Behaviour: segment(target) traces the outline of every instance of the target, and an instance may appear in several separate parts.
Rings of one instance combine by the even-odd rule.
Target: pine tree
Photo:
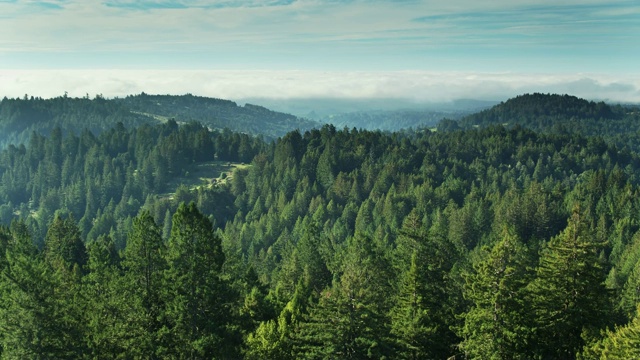
[[[169,239],[166,258],[169,266],[165,273],[164,294],[166,305],[165,315],[168,324],[162,331],[168,350],[168,356],[191,359],[198,358],[225,357],[231,358],[237,349],[237,341],[228,327],[231,314],[230,303],[231,289],[220,276],[224,258],[220,238],[216,235],[208,218],[199,212],[194,203],[188,205],[181,203],[173,217],[171,235]]]
[[[84,342],[84,329],[79,298],[79,285],[65,273],[52,267],[43,258],[34,245],[24,223],[14,223],[11,228],[12,236],[6,251],[6,263],[0,283],[0,337],[4,358],[27,359],[48,359],[71,358],[88,351]]]
[[[309,289],[300,281],[297,286],[292,298],[286,305],[276,319],[267,320],[260,323],[254,332],[250,333],[247,337],[246,342],[246,347],[244,354],[246,359],[279,359],[284,360],[296,358],[292,352],[294,344],[293,338],[299,326],[303,314],[305,314],[309,299]]]
[[[447,238],[447,220],[439,211],[434,216],[433,225],[427,230],[418,211],[414,210],[405,218],[397,242],[395,253],[396,266],[401,274],[394,306],[391,313],[392,325],[392,333],[399,346],[399,353],[401,357],[410,359],[415,358],[435,359],[448,357],[455,353],[454,345],[458,343],[458,337],[451,329],[455,324],[454,314],[458,312],[457,305],[460,296],[451,279],[450,273],[459,256],[458,252]]]
[[[124,355],[131,356],[137,355],[127,345],[128,339],[131,335],[130,323],[131,319],[126,311],[127,307],[135,300],[127,296],[119,285],[121,279],[118,267],[118,255],[113,240],[106,236],[101,236],[87,246],[89,256],[87,264],[87,274],[83,279],[83,291],[87,304],[85,315],[87,326],[86,340],[89,345],[90,353],[93,358],[118,358]]]
[[[533,302],[537,325],[536,344],[536,351],[542,358],[557,358],[572,359],[584,345],[584,337],[593,337],[605,326],[609,317],[607,312],[610,307],[610,295],[604,285],[606,278],[603,261],[598,256],[604,244],[597,242],[590,229],[583,219],[579,208],[575,208],[565,230],[549,242],[546,249],[542,254],[536,273],[536,278],[532,284]]]
[[[160,320],[164,307],[162,296],[163,276],[166,268],[165,251],[165,246],[160,233],[160,229],[149,212],[145,210],[132,220],[132,225],[123,254],[122,266],[124,274],[120,287],[128,300],[123,310],[129,320],[127,326],[128,335],[127,346],[129,354],[139,356],[143,358],[155,358],[155,352],[158,347],[158,333],[162,325]]]
[[[398,354],[400,358],[416,360],[419,359],[425,359],[430,353],[429,345],[438,340],[434,338],[435,329],[435,325],[431,320],[429,311],[425,303],[425,299],[427,283],[424,281],[423,274],[420,270],[417,252],[413,253],[410,269],[401,275],[396,303],[391,314],[392,327],[391,332],[400,346]]]
[[[79,229],[72,216],[63,219],[60,214],[56,214],[54,220],[50,225],[45,240],[44,255],[46,260],[54,270],[61,272],[67,276],[78,276],[87,260],[87,256],[86,249],[80,235]]]
[[[309,359],[324,358],[359,359],[373,358],[377,359],[384,358],[393,353],[389,332],[388,320],[390,285],[389,263],[384,255],[370,239],[358,234],[350,240],[343,262],[340,278],[332,286],[321,293],[318,303],[311,307],[294,338],[296,357]]]
[[[472,301],[471,307],[463,316],[465,322],[460,335],[464,338],[460,346],[464,353],[471,358],[486,359],[525,359],[531,357],[526,348],[531,329],[527,317],[528,309],[525,290],[530,278],[528,271],[528,259],[525,248],[511,231],[505,228],[502,233],[500,241],[495,244],[484,260],[474,266],[474,273],[467,275],[464,290],[465,299]]]

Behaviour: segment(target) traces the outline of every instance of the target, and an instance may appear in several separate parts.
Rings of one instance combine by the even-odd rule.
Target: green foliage
[[[129,354],[145,358],[153,357],[156,351],[161,347],[158,337],[163,324],[161,319],[165,309],[163,296],[164,279],[167,263],[165,258],[166,248],[160,233],[160,229],[148,211],[142,211],[133,221],[132,228],[129,234],[126,246],[123,252],[123,258],[121,263],[124,273],[120,280],[120,291],[126,300],[122,309],[126,321],[127,335],[125,342]]]
[[[640,307],[637,314],[629,324],[618,327],[613,331],[607,330],[603,339],[585,348],[581,354],[580,358],[585,359],[600,359],[613,360],[634,359],[640,357],[640,316]]]
[[[44,255],[45,259],[55,270],[66,274],[81,271],[86,261],[87,256],[85,246],[80,236],[79,229],[71,216],[63,220],[58,214],[49,227],[45,241]]]
[[[34,132],[25,144],[0,150],[0,221],[13,222],[9,229],[0,226],[0,349],[4,358],[117,358],[451,358],[561,358],[614,356],[614,346],[632,345],[638,296],[640,232],[639,156],[611,145],[610,140],[560,132],[537,133],[522,127],[487,126],[469,130],[387,133],[326,127],[302,132],[294,131],[273,142],[226,130],[218,131],[196,123],[165,119],[166,123],[127,129],[123,124],[95,135],[86,130],[78,135],[52,125],[50,137]],[[171,111],[166,101],[196,104],[205,98],[140,96],[118,101],[120,105],[138,101],[138,106]],[[609,110],[617,122],[635,115],[615,106]],[[211,181],[220,174],[221,162],[235,168],[224,181]],[[236,104],[212,101],[210,107],[227,106],[232,112]],[[587,103],[584,112],[591,113],[601,105]],[[263,109],[249,107],[247,111],[268,115]],[[188,172],[191,183],[180,183]]]
[[[44,260],[32,243],[23,224],[15,224],[12,228],[13,237],[9,242],[6,252],[6,263],[0,288],[2,292],[2,301],[0,307],[0,322],[3,358],[29,358],[33,359],[70,358],[87,351],[83,336],[85,327],[81,317],[83,301],[78,295],[79,285],[74,277],[69,278],[66,273],[67,269],[54,268],[51,264]]]
[[[83,284],[82,293],[86,302],[86,308],[84,316],[87,328],[85,336],[90,350],[91,357],[98,358],[123,359],[127,353],[131,356],[138,355],[137,349],[129,346],[129,339],[135,329],[131,323],[132,319],[127,311],[134,300],[126,295],[120,283],[121,274],[118,268],[119,258],[113,240],[105,236],[101,236],[95,241],[87,245],[89,255],[87,267],[88,274],[83,278]]]
[[[421,359],[429,357],[432,343],[432,339],[435,339],[436,325],[431,321],[430,314],[431,309],[428,308],[425,297],[429,295],[425,288],[428,286],[418,269],[416,252],[414,252],[411,261],[411,267],[402,276],[400,280],[398,293],[396,297],[396,303],[391,314],[392,327],[391,331],[392,335],[396,337],[398,344],[401,350],[397,353],[400,357],[408,359]]]
[[[637,135],[639,114],[636,107],[612,106],[603,102],[597,102],[589,101],[568,95],[546,94],[535,93],[521,95],[483,111],[462,118],[459,123],[464,128],[501,124],[509,126],[521,126],[540,132],[572,134],[578,134],[586,136],[602,136],[608,143],[615,144],[621,148],[627,148],[637,152],[639,148]]]
[[[349,243],[342,266],[340,278],[329,288],[321,293],[318,303],[313,305],[300,325],[300,329],[296,336],[297,347],[295,350],[297,358],[343,358],[348,359],[385,358],[393,354],[389,333],[387,314],[389,303],[390,286],[385,275],[389,268],[389,264],[370,239],[357,234]]]
[[[233,348],[229,341],[227,326],[231,319],[227,299],[232,291],[221,277],[221,269],[224,262],[220,239],[214,232],[211,222],[199,212],[194,203],[187,205],[182,203],[173,216],[171,234],[167,246],[166,258],[168,267],[165,274],[163,288],[166,307],[164,314],[167,324],[162,330],[163,340],[168,347],[166,356],[174,356],[181,358],[231,356],[225,352]]]
[[[474,272],[465,277],[464,295],[473,305],[463,314],[464,322],[461,334],[464,339],[460,344],[461,349],[469,358],[488,359],[501,359],[532,358],[531,349],[527,348],[531,337],[532,326],[529,311],[528,295],[525,289],[532,277],[529,271],[531,257],[524,246],[512,232],[505,228],[501,234],[501,238],[486,255],[484,259],[474,266]]]
[[[583,215],[577,207],[570,218],[566,229],[560,234],[552,239],[541,256],[535,279],[532,284],[533,298],[533,306],[536,315],[537,329],[536,351],[541,357],[574,358],[585,344],[585,339],[596,336],[600,330],[605,328],[611,318],[610,294],[604,286],[606,274],[603,262],[598,256],[604,245],[598,242],[589,226],[585,223]]]

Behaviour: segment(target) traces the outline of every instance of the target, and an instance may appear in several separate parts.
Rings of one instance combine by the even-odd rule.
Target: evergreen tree
[[[455,248],[447,238],[447,221],[442,213],[436,213],[431,227],[427,230],[418,211],[414,209],[405,219],[397,241],[396,256],[396,265],[400,273],[394,307],[391,313],[392,325],[392,332],[399,346],[399,354],[404,358],[424,358],[429,359],[446,358],[455,353],[454,348],[458,341],[458,337],[451,329],[455,324],[454,315],[457,311],[458,295],[451,278],[450,273],[459,255]]]
[[[86,345],[83,340],[84,327],[81,318],[82,313],[79,307],[82,303],[79,298],[78,286],[63,274],[49,265],[37,251],[23,223],[14,223],[12,227],[12,237],[6,251],[6,264],[0,284],[0,338],[3,358],[28,359],[49,359],[72,358],[87,352]]]
[[[608,313],[611,304],[609,299],[610,295],[604,285],[606,274],[603,262],[599,256],[604,244],[596,242],[590,229],[583,219],[580,209],[575,207],[565,230],[557,236],[551,239],[541,257],[536,273],[536,278],[532,284],[533,304],[537,322],[536,351],[539,357],[573,359],[585,343],[585,338],[597,336],[599,330],[604,328],[609,318]]]
[[[144,209],[133,221],[132,228],[129,234],[123,256],[122,266],[125,272],[122,281],[122,289],[128,300],[123,310],[127,313],[128,322],[127,326],[128,330],[127,348],[130,354],[142,358],[150,359],[157,358],[155,353],[159,346],[158,333],[162,325],[161,318],[164,307],[162,296],[163,276],[167,266],[165,258],[165,246],[160,233],[160,229],[149,212]]]
[[[130,323],[131,319],[126,311],[127,307],[133,299],[129,298],[119,285],[120,274],[118,267],[118,255],[113,240],[106,236],[100,236],[97,240],[89,244],[87,248],[89,256],[87,264],[87,274],[83,279],[84,294],[87,304],[85,315],[87,326],[86,340],[89,346],[92,358],[118,359],[127,356],[135,356],[134,349],[127,347],[127,341],[130,334]]]
[[[461,330],[461,335],[464,339],[459,346],[468,357],[482,359],[526,359],[532,357],[527,348],[531,329],[527,317],[528,309],[525,290],[530,277],[528,273],[528,257],[526,253],[526,249],[512,232],[505,228],[499,242],[495,244],[484,260],[474,266],[474,273],[467,275],[464,291],[465,298],[471,301],[471,307],[463,316],[465,322]]]
[[[631,322],[623,326],[617,327],[615,331],[607,330],[603,339],[590,346],[585,347],[584,351],[580,354],[582,359],[594,359],[619,360],[636,359],[640,358],[640,305],[637,310],[637,315]]]
[[[164,294],[166,305],[165,313],[167,326],[161,331],[169,347],[165,356],[189,359],[218,357],[223,358],[233,358],[238,345],[229,326],[231,319],[230,297],[231,289],[221,277],[221,269],[224,262],[220,238],[216,235],[208,218],[199,212],[194,203],[188,205],[181,203],[173,217],[171,235],[169,239],[166,257],[168,265],[165,275]]]
[[[254,332],[250,333],[246,340],[246,348],[244,354],[247,359],[280,359],[284,360],[296,358],[292,352],[294,344],[294,336],[299,327],[303,314],[305,314],[309,299],[308,295],[309,289],[300,281],[291,300],[286,305],[276,319],[267,320],[260,323]]]
[[[430,321],[430,309],[427,308],[425,302],[426,289],[427,283],[424,281],[423,274],[420,270],[417,252],[414,252],[409,270],[402,274],[399,285],[398,294],[396,297],[396,303],[391,314],[391,332],[398,343],[399,347],[398,356],[404,359],[410,359],[415,360],[428,358],[431,349],[429,345],[438,340],[435,336],[435,327],[434,323]]]
[[[80,235],[79,229],[72,216],[63,219],[60,214],[56,214],[54,219],[50,226],[45,239],[44,255],[46,260],[50,265],[54,269],[70,276],[78,276],[87,260],[87,256],[86,249]]]
[[[389,357],[393,352],[392,343],[390,339],[387,314],[389,309],[390,277],[388,270],[390,265],[385,256],[370,239],[357,234],[349,243],[342,266],[340,278],[332,286],[321,293],[318,303],[311,307],[294,339],[296,346],[294,350],[297,358],[313,359],[322,358],[362,359],[373,358],[377,359]]]

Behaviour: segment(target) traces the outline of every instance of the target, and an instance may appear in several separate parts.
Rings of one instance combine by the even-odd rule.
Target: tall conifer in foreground
[[[464,339],[459,346],[468,357],[480,359],[526,359],[531,357],[527,352],[527,345],[530,335],[530,329],[527,317],[528,309],[525,290],[529,280],[527,255],[525,247],[512,232],[505,228],[498,243],[493,246],[486,258],[474,267],[474,273],[467,276],[464,291],[465,298],[471,301],[471,307],[463,316],[465,322],[461,330],[461,334]]]
[[[163,339],[169,346],[167,356],[187,359],[204,358],[232,358],[235,344],[228,330],[231,314],[230,303],[231,289],[220,276],[224,258],[219,237],[215,234],[210,221],[196,207],[193,202],[188,205],[181,203],[173,217],[171,233],[168,243],[166,258],[168,265],[165,275],[165,282],[164,286],[166,306],[165,314],[167,325],[162,331]]]
[[[132,320],[126,310],[133,299],[129,298],[120,286],[121,273],[118,267],[119,258],[113,240],[107,236],[101,235],[94,242],[87,244],[88,258],[86,269],[87,273],[83,278],[83,291],[87,304],[86,310],[84,315],[87,326],[86,340],[89,345],[90,353],[93,358],[116,358],[125,354],[132,356],[138,355],[128,346],[128,339],[131,335],[130,321]]]
[[[161,235],[160,229],[149,212],[144,209],[133,221],[132,227],[123,253],[124,257],[122,264],[125,273],[122,281],[123,289],[129,300],[125,308],[128,313],[130,338],[128,346],[130,351],[140,354],[141,358],[153,359],[159,345],[158,332],[162,326],[161,317],[164,307],[162,296],[163,278],[166,268],[165,245]]]
[[[350,239],[342,265],[340,279],[335,281],[333,285],[321,293],[318,303],[311,307],[308,314],[300,325],[300,329],[294,337],[296,358],[309,359],[331,358],[352,359],[379,359],[388,357],[393,353],[389,333],[389,323],[387,315],[390,298],[389,270],[390,265],[383,253],[375,245],[372,240],[358,233],[354,238]]]
[[[549,242],[547,247],[542,253],[536,274],[538,278],[532,283],[533,305],[537,320],[536,351],[541,358],[551,358],[574,359],[585,343],[585,337],[597,336],[600,329],[604,328],[609,317],[607,312],[610,308],[609,293],[604,284],[606,277],[604,265],[598,255],[605,245],[598,242],[581,214],[580,209],[575,207],[564,231]]]

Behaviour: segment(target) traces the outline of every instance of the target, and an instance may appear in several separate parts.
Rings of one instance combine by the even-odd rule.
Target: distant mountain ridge
[[[235,132],[275,139],[297,129],[303,132],[310,129],[320,127],[322,123],[330,123],[339,128],[345,127],[374,130],[395,131],[407,128],[436,127],[441,131],[500,125],[509,127],[520,126],[541,132],[574,133],[589,136],[599,136],[621,148],[625,147],[640,152],[640,112],[638,106],[609,105],[603,102],[595,102],[568,95],[534,93],[521,95],[481,111],[466,115],[480,106],[488,106],[487,102],[481,103],[470,100],[452,101],[452,108],[443,110],[411,108],[390,110],[375,110],[371,102],[341,102],[318,99],[318,112],[328,111],[334,106],[372,106],[370,110],[318,115],[316,121],[249,103],[242,106],[233,101],[192,95],[151,95],[142,93],[121,98],[107,99],[101,96],[77,98],[63,96],[50,99],[27,97],[12,99],[5,98],[0,101],[0,149],[12,144],[25,144],[33,132],[47,135],[58,126],[65,132],[79,133],[86,129],[96,134],[112,128],[119,123],[127,127],[135,127],[145,124],[154,124],[172,119],[179,123],[198,122],[211,129],[219,130],[228,129]],[[312,105],[311,100],[305,100],[306,111]]]
[[[226,128],[233,131],[265,136],[269,138],[276,138],[282,136],[291,131],[298,129],[302,131],[310,129],[319,125],[318,123],[289,114],[273,111],[261,106],[249,104],[240,107],[234,101],[190,95],[150,95],[143,93],[114,100],[134,111],[176,119],[183,122],[196,121],[211,128],[220,130]]]
[[[640,153],[640,106],[630,106],[612,105],[601,102],[590,101],[569,95],[532,93],[521,95],[503,102],[488,109],[464,117],[458,121],[446,120],[441,122],[437,128],[447,130],[464,129],[497,125],[509,127],[519,126],[539,132],[554,133],[568,133],[599,137],[621,149],[626,149]]]
[[[21,144],[26,143],[34,132],[47,136],[54,128],[59,127],[65,132],[72,131],[78,133],[86,129],[96,134],[112,128],[119,122],[128,127],[135,127],[143,124],[157,121],[145,115],[134,113],[121,104],[97,95],[93,100],[88,97],[76,98],[64,96],[48,99],[30,97],[26,95],[22,98],[10,99],[5,97],[0,103],[0,148],[4,148],[9,144]]]
[[[212,129],[221,130],[226,128],[233,131],[253,135],[261,135],[269,139],[280,137],[291,131],[298,129],[302,131],[317,127],[318,123],[288,114],[272,111],[261,106],[248,104],[239,107],[234,101],[188,95],[148,95],[144,93],[123,98],[107,99],[101,96],[77,98],[64,96],[48,99],[29,97],[10,99],[5,97],[0,103],[0,148],[5,147],[9,144],[22,144],[28,141],[32,132],[48,135],[54,128],[59,127],[65,132],[73,132],[78,133],[86,129],[96,134],[112,128],[120,122],[126,127],[135,127],[146,123],[151,124],[171,119],[181,123],[196,121]]]
[[[484,126],[492,124],[519,125],[533,128],[538,130],[542,130],[550,125],[556,125],[560,123],[567,123],[577,120],[620,120],[625,115],[620,107],[615,109],[611,106],[603,102],[595,102],[568,95],[534,93],[521,95],[503,102],[488,109],[463,117],[460,122],[463,127],[478,126]]]

